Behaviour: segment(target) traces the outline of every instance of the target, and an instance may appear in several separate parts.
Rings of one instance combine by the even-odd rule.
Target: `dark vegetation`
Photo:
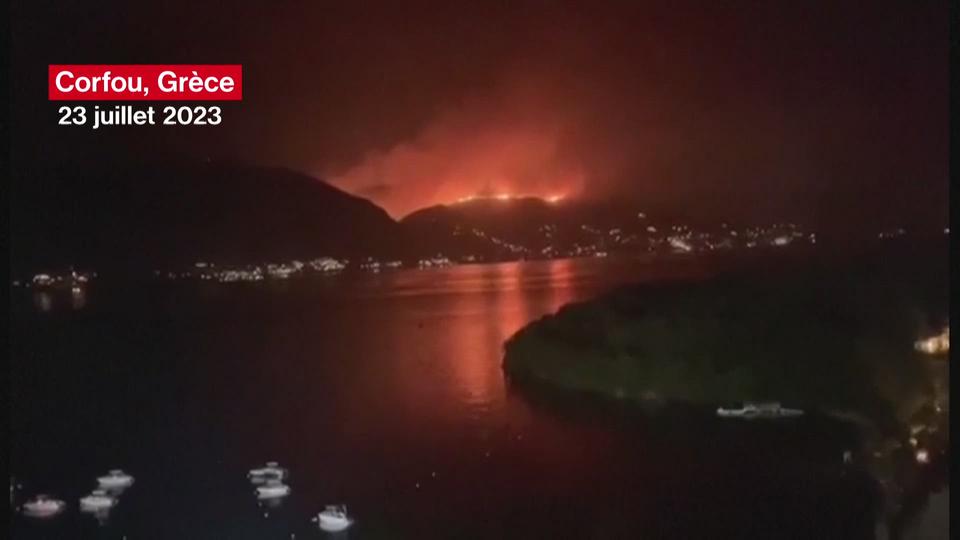
[[[587,302],[568,305],[522,329],[505,344],[504,369],[513,380],[628,400],[678,401],[712,406],[749,400],[776,400],[788,406],[861,417],[884,427],[893,427],[920,407],[932,389],[926,359],[912,349],[916,338],[939,330],[946,322],[948,292],[945,248],[932,249],[887,249],[862,256],[856,262],[840,264],[823,259],[796,265],[795,261],[772,262],[751,270],[725,274],[708,281],[627,286]]]

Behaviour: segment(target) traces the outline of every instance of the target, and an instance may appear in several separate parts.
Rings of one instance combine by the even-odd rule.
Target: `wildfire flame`
[[[552,204],[556,204],[564,200],[566,196],[559,194],[555,194],[544,196],[522,194],[500,193],[490,195],[470,195],[456,199],[455,203],[460,204],[480,200],[486,200],[509,201],[527,198],[538,198]]]

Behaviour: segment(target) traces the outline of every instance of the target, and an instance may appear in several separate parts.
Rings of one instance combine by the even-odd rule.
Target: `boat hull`
[[[58,514],[64,510],[66,506],[65,503],[59,501],[54,503],[44,503],[40,504],[34,503],[25,503],[22,507],[24,514],[31,517],[38,517],[42,518],[47,517],[52,517]]]
[[[80,508],[84,511],[99,511],[111,509],[117,504],[117,500],[112,498],[90,497],[85,497],[80,499]]]
[[[321,516],[319,518],[319,527],[323,530],[329,532],[336,532],[344,530],[353,524],[352,520],[345,518],[340,518]]]
[[[260,500],[269,499],[273,499],[285,497],[289,495],[291,490],[287,485],[282,487],[261,487],[256,490],[257,496]]]
[[[744,409],[728,409],[718,408],[715,415],[721,418],[763,419],[770,419],[796,417],[804,414],[804,411],[797,409],[787,409],[783,408],[771,411]]]
[[[121,489],[130,487],[134,482],[133,477],[101,477],[97,479],[99,487],[106,489]]]

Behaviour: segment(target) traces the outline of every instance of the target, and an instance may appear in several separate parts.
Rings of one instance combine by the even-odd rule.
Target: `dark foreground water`
[[[502,342],[523,325],[571,301],[588,298],[622,282],[705,275],[704,268],[668,262],[583,260],[473,266],[253,285],[156,284],[133,290],[110,290],[104,283],[81,294],[13,291],[11,470],[23,487],[17,498],[48,492],[71,504],[66,513],[47,521],[12,513],[12,538],[184,538],[189,539],[394,538],[874,538],[874,497],[869,480],[841,465],[842,450],[852,444],[852,435],[840,426],[815,417],[780,423],[719,422],[706,413],[669,411],[645,414],[606,410],[573,398],[560,403],[506,386],[500,368]],[[96,476],[115,466],[135,474],[136,482],[103,524],[76,509],[78,498],[93,489]],[[272,459],[290,468],[292,493],[278,508],[259,507],[245,471]],[[318,531],[308,520],[327,503],[346,503],[357,521],[347,532],[334,536]],[[946,534],[937,517],[930,530]]]

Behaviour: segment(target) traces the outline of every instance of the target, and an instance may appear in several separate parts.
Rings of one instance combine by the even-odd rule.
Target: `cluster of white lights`
[[[418,265],[420,268],[424,268],[445,267],[450,266],[454,263],[450,259],[442,255],[438,255],[427,259],[421,259],[418,261]]]
[[[79,288],[97,276],[96,272],[77,272],[72,270],[64,273],[41,273],[35,274],[29,281],[14,280],[11,285],[15,286],[34,287],[38,288],[55,287],[64,287],[69,286],[73,289]]]

